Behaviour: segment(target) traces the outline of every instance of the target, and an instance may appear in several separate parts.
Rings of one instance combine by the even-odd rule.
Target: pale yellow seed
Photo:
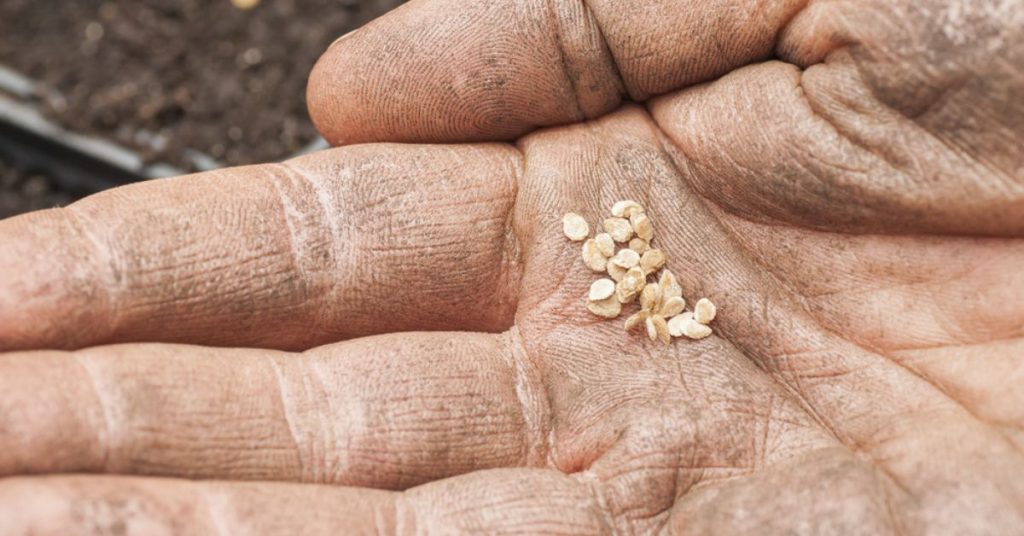
[[[666,320],[661,315],[648,315],[645,322],[646,331],[648,336],[651,340],[659,340],[667,345],[670,342],[671,338]]]
[[[615,294],[618,301],[623,304],[632,303],[636,298],[638,294],[633,285],[628,283],[627,281],[628,276],[617,284]]]
[[[613,295],[616,289],[616,286],[615,282],[609,279],[604,278],[594,281],[592,284],[589,291],[588,297],[590,301],[597,301],[605,299]]]
[[[641,255],[650,249],[649,243],[641,238],[635,237],[631,239],[628,245],[629,249],[635,251]]]
[[[664,344],[670,344],[671,339],[666,320],[662,315],[655,315],[650,318],[655,328],[657,338]]]
[[[652,341],[657,339],[658,335],[656,327],[653,320],[653,316],[648,316],[645,321],[646,332],[648,336]]]
[[[697,340],[705,338],[712,334],[712,330],[709,326],[702,324],[691,318],[683,321],[682,334],[691,339]]]
[[[702,298],[694,305],[694,319],[701,324],[709,324],[715,317],[717,312],[717,308],[711,301],[706,298]]]
[[[669,333],[674,337],[682,337],[684,334],[684,326],[687,321],[692,321],[693,316],[691,312],[685,312],[672,317],[668,322]]]
[[[662,272],[659,282],[665,300],[675,297],[682,297],[682,289],[673,273],[669,270],[665,268]]]
[[[635,300],[638,294],[635,281],[627,274],[616,286],[616,296],[619,301],[624,304],[631,303]]]
[[[612,258],[610,262],[628,269],[635,267],[639,264],[641,257],[639,254],[631,249],[623,248]]]
[[[644,211],[643,207],[635,201],[631,200],[625,200],[614,203],[611,211],[613,216],[623,218],[629,218],[636,213],[643,213]]]
[[[659,314],[666,317],[672,317],[681,313],[685,308],[685,300],[680,297],[672,297],[670,298],[665,298],[663,303],[659,311]]]
[[[649,242],[654,237],[654,231],[650,220],[644,213],[636,213],[631,216],[630,221],[636,235],[637,236]]]
[[[635,329],[644,323],[648,315],[643,311],[638,311],[626,319],[624,326],[626,331],[631,331]]]
[[[629,221],[625,219],[612,217],[604,220],[603,225],[605,231],[612,237],[614,241],[621,243],[627,243],[633,236],[633,230]]]
[[[587,267],[596,272],[602,272],[606,270],[607,264],[606,256],[602,255],[595,240],[593,239],[587,239],[582,246],[582,258]]]
[[[610,235],[606,233],[599,233],[594,238],[600,251],[606,257],[611,257],[615,255],[615,245],[614,241]]]
[[[601,317],[611,319],[618,317],[622,310],[622,306],[614,296],[601,300],[588,302],[588,310],[594,314]]]
[[[628,270],[614,263],[608,262],[606,268],[607,266],[607,272],[610,277],[617,282],[622,280],[625,276]]]
[[[562,220],[563,226],[563,231],[566,237],[573,241],[579,241],[585,239],[588,235],[590,231],[589,226],[583,217],[575,213],[570,212],[565,215]]]
[[[646,285],[646,278],[641,268],[635,267],[628,270],[627,275],[633,276],[637,280],[636,288],[638,292]]]
[[[620,302],[625,304],[634,301],[639,292],[642,290],[646,282],[646,278],[639,268],[633,268],[627,272],[625,276],[619,281],[616,287],[616,295]]]
[[[662,295],[659,284],[654,283],[646,285],[641,292],[640,299],[642,309],[653,313],[660,309]]]
[[[640,265],[644,270],[648,274],[655,272],[659,269],[664,266],[666,262],[666,258],[663,252],[659,249],[655,248],[649,250],[643,254],[640,261]]]

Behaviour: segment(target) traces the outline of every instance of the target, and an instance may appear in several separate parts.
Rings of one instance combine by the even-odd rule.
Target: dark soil
[[[73,199],[73,195],[63,191],[44,173],[40,171],[24,170],[17,169],[0,156],[0,219],[28,211],[48,208],[69,204]]]
[[[252,10],[239,10],[228,0],[3,0],[0,6],[0,63],[39,81],[56,92],[40,101],[44,113],[71,130],[97,135],[143,151],[149,159],[189,169],[188,148],[205,153],[226,166],[281,159],[299,150],[317,138],[306,113],[304,97],[307,74],[315,61],[334,39],[399,4],[403,0],[264,0]]]

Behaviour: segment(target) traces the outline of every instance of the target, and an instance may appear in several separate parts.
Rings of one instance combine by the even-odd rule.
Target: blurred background
[[[225,166],[278,160],[323,146],[305,109],[305,84],[310,67],[333,40],[397,6],[403,0],[0,0],[0,218],[31,210],[65,204],[96,191],[125,182]]]

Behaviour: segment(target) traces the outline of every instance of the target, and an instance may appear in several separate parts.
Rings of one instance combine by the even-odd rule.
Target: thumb
[[[535,128],[594,118],[613,110],[626,98],[638,101],[720,76],[734,68],[771,56],[780,30],[803,4],[803,0],[764,1],[623,0],[415,0],[337,42],[322,57],[312,72],[308,90],[308,109],[321,132],[333,145],[375,141],[436,142],[511,140]]]

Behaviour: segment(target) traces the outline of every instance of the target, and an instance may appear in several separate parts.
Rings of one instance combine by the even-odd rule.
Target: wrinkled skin
[[[308,102],[320,130],[340,148],[281,164],[234,169],[120,188],[63,208],[0,222],[0,460],[0,518],[12,533],[332,533],[1007,534],[1024,533],[1024,7],[1013,1],[831,1],[419,0],[333,45],[313,72]],[[661,345],[587,313],[582,298],[593,277],[561,232],[560,215],[572,209],[595,221],[618,199],[644,203],[689,301],[708,296],[720,306],[713,338]]]

